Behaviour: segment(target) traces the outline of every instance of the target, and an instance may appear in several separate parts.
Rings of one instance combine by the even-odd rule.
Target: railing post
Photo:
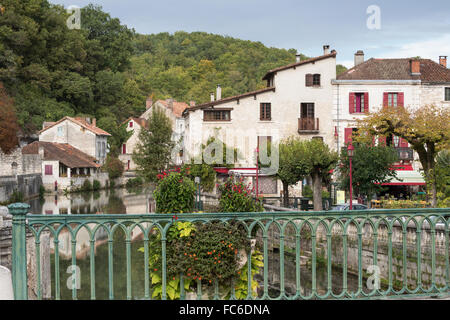
[[[27,274],[27,264],[26,241],[26,215],[29,211],[30,205],[23,203],[15,203],[8,206],[9,212],[12,216],[12,274],[14,297],[17,300],[28,300]]]

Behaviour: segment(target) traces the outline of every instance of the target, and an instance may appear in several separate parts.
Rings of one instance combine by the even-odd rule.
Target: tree
[[[382,189],[381,184],[387,182],[396,177],[396,171],[392,170],[392,166],[398,159],[397,152],[392,147],[378,146],[373,146],[363,143],[354,143],[354,154],[352,158],[352,185],[355,195],[365,195],[370,199],[371,196]],[[340,165],[338,169],[338,178],[340,183],[340,187],[345,190],[349,190],[349,156],[345,147],[340,158]]]
[[[425,175],[425,179],[430,186],[431,202],[432,206],[436,208],[437,202],[437,192],[435,170],[434,172],[436,154],[441,150],[449,148],[450,140],[450,109],[445,107],[438,107],[434,105],[425,105],[416,109],[400,107],[396,108],[383,108],[379,111],[371,114],[363,120],[359,120],[359,129],[369,134],[361,135],[362,139],[378,135],[386,137],[393,135],[405,139],[410,145],[413,150],[417,153]]]
[[[3,153],[7,154],[17,147],[18,141],[17,132],[19,131],[19,127],[17,121],[15,110],[12,99],[7,95],[5,90],[0,83],[0,148]]]
[[[294,185],[303,178],[308,175],[309,169],[304,160],[303,156],[305,153],[305,141],[300,140],[299,138],[289,137],[279,143],[278,149],[279,157],[279,168],[276,175],[282,182],[283,186],[284,207],[289,207],[289,186]],[[275,146],[273,148],[272,152],[276,152]]]
[[[113,180],[122,176],[124,170],[124,166],[122,162],[116,156],[110,155],[108,154],[107,158],[106,158],[104,166],[104,170],[108,172],[109,180]]]
[[[109,154],[110,154],[116,157],[120,154],[120,149],[123,144],[133,135],[133,131],[126,131],[127,123],[118,124],[116,118],[113,116],[104,117],[99,119],[97,123],[100,128],[111,134],[111,137],[107,140],[110,145],[110,150]]]
[[[137,166],[137,171],[146,181],[153,182],[157,181],[157,174],[160,172],[170,164],[172,150],[175,144],[171,139],[172,133],[172,126],[170,120],[161,109],[153,108],[149,122],[148,128],[142,128],[139,134],[139,142],[137,145],[132,157]]]
[[[322,211],[322,185],[325,180],[329,180],[330,172],[335,166],[338,160],[338,154],[335,152],[330,150],[328,146],[321,139],[312,139],[304,142],[303,152],[303,160],[312,179],[313,185],[314,211]]]

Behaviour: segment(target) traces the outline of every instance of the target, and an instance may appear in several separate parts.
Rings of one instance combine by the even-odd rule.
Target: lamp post
[[[200,188],[201,178],[197,176],[197,177],[194,178],[194,182],[198,185],[197,199],[198,199],[196,202],[196,208],[199,212],[200,211],[203,209],[201,203],[201,190]]]
[[[349,191],[350,195],[349,194],[350,200],[350,210],[352,210],[352,158],[354,154],[354,148],[352,144],[350,143],[347,148],[349,160],[349,171],[350,187]]]

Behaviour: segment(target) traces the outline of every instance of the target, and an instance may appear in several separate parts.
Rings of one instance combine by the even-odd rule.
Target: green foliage
[[[262,266],[264,266],[263,259],[263,255],[257,249],[252,253],[251,260],[251,276],[252,282],[251,284],[252,292],[251,296],[256,297],[257,295],[257,290],[259,287],[259,283],[254,280],[255,275],[259,273]],[[235,286],[235,295],[238,300],[242,300],[247,298],[248,292],[248,261],[241,269],[238,273],[239,274],[239,278]]]
[[[12,194],[10,195],[9,199],[9,203],[13,203],[22,202],[24,201],[24,196],[22,192],[17,190],[14,190]]]
[[[40,200],[44,199],[44,196],[46,191],[44,186],[42,185],[40,185],[39,190],[39,199],[42,199]]]
[[[80,186],[80,191],[91,191],[92,189],[92,184],[91,184],[89,179],[85,179],[81,187]]]
[[[110,155],[108,155],[105,161],[103,168],[108,174],[110,181],[110,185],[111,189],[114,185],[114,183],[115,182],[111,181],[122,176],[124,170],[124,166],[122,162],[116,157],[114,157]]]
[[[161,177],[153,194],[156,202],[156,212],[161,213],[175,213],[192,212],[194,207],[194,203],[196,188],[194,183],[192,180],[178,172],[165,173],[165,172],[159,176]]]
[[[172,150],[174,146],[174,142],[171,140],[172,134],[172,126],[170,120],[161,109],[153,108],[149,123],[148,128],[141,128],[139,135],[139,141],[132,156],[137,166],[137,172],[145,181],[152,182],[156,181],[157,174],[166,168],[170,163]]]
[[[387,209],[395,209],[414,208],[424,208],[428,207],[428,205],[426,201],[411,200],[394,200],[390,199],[388,200],[381,200],[380,203],[382,208]]]
[[[436,187],[438,194],[438,198],[442,200],[444,198],[450,198],[450,150],[446,149],[439,152],[436,157],[436,164],[434,169],[435,171]]]
[[[100,181],[96,180],[93,180],[92,189],[95,190],[99,190],[101,188],[101,184]]]
[[[144,183],[142,178],[138,177],[130,179],[126,182],[126,188],[134,188],[140,186]]]
[[[183,172],[184,170],[193,181],[196,177],[200,177],[200,184],[203,191],[207,192],[211,192],[214,188],[214,184],[216,180],[216,173],[212,166],[203,163],[201,164],[193,164],[187,165],[187,164],[183,166]]]
[[[257,200],[253,199],[252,194],[252,190],[242,182],[242,179],[237,182],[231,177],[223,184],[219,186],[219,190],[220,194],[219,202],[220,212],[260,212],[264,211],[263,205],[259,199]]]
[[[304,197],[311,198],[312,200],[313,196],[313,191],[311,187],[312,186],[306,185],[304,185],[302,189],[302,196]]]
[[[398,159],[398,155],[394,148],[383,146],[373,146],[362,143],[354,143],[354,155],[352,159],[352,175],[353,189],[356,195],[364,195],[370,198],[374,194],[383,190],[381,184],[387,182],[396,177],[396,170],[392,170],[392,166]],[[349,186],[349,160],[347,150],[348,149],[344,148],[340,160],[341,165],[338,170],[340,186],[341,189],[348,190]]]
[[[108,142],[110,145],[110,150],[109,155],[116,157],[120,154],[121,146],[130,138],[134,131],[127,131],[126,129],[127,123],[118,124],[118,123],[114,115],[108,115],[108,116],[100,118],[98,122],[97,121],[97,126],[111,134],[111,137],[108,138]]]

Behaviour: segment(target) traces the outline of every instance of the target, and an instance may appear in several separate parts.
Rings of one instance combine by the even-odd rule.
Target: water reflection
[[[45,195],[43,200],[37,199],[29,201],[31,207],[30,212],[36,214],[98,214],[102,213],[109,214],[138,214],[154,212],[155,207],[152,195],[153,188],[147,187],[136,189],[128,190],[124,188],[119,189],[103,190],[92,192],[83,192],[64,195]]]

